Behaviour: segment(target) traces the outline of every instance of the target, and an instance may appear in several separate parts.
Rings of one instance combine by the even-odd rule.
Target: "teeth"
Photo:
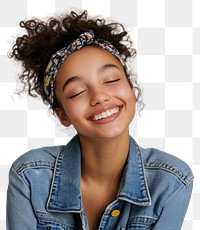
[[[108,117],[114,115],[112,114],[116,114],[119,110],[119,108],[117,107],[106,111],[94,116],[93,119],[95,121]]]
[[[106,115],[109,116],[113,115],[112,114],[109,110],[107,112],[106,110]]]
[[[106,118],[107,116],[106,112],[103,112],[102,114],[102,118]]]

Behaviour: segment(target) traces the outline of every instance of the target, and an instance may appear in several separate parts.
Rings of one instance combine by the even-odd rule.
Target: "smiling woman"
[[[86,137],[95,138],[112,137],[122,135],[124,131],[127,133],[128,127],[134,116],[136,100],[134,92],[128,81],[121,62],[110,53],[99,48],[89,46],[91,47],[85,47],[80,50],[73,53],[64,61],[57,74],[55,81],[55,95],[62,108],[56,108],[56,112],[62,124],[66,126],[73,124],[79,135],[83,135]],[[106,114],[112,111],[109,116]]]
[[[45,104],[48,104],[63,125],[68,126],[73,125],[78,133],[66,146],[53,146],[32,150],[24,154],[13,163],[9,176],[9,184],[7,196],[7,230],[64,229],[90,230],[105,229],[177,230],[181,228],[190,198],[193,182],[193,175],[188,165],[181,160],[167,153],[152,148],[146,149],[141,148],[129,134],[129,126],[135,114],[136,106],[143,107],[141,92],[136,80],[127,67],[127,58],[135,57],[136,53],[128,34],[122,25],[116,22],[108,23],[103,19],[89,18],[86,11],[80,14],[73,12],[61,18],[51,18],[45,22],[37,19],[20,22],[21,27],[26,29],[27,33],[17,39],[10,53],[10,57],[22,62],[23,69],[20,79],[24,87],[22,91],[27,91],[30,96],[40,96]]]

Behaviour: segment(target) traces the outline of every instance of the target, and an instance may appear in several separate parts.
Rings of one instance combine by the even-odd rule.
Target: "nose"
[[[95,90],[94,88],[93,90],[90,103],[91,103],[92,106],[94,106],[98,104],[102,104],[110,100],[110,94],[109,96],[108,92],[106,92],[98,88],[98,89]]]

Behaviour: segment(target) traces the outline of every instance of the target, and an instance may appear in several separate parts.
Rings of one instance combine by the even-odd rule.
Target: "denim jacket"
[[[9,183],[7,195],[7,230],[71,230],[80,229],[89,230],[89,226],[82,202],[81,197],[80,181],[81,177],[81,156],[80,145],[78,136],[75,136],[66,146],[50,147],[46,147],[30,151],[17,159],[12,166],[9,175]],[[146,149],[140,148],[130,136],[130,145],[128,158],[121,181],[121,185],[116,200],[107,206],[104,212],[99,226],[99,230],[121,230],[126,229],[139,230],[180,230],[182,225],[191,195],[193,182],[193,175],[188,165],[176,157],[152,148]]]

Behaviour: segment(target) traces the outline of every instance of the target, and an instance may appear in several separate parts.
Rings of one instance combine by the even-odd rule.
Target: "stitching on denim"
[[[148,199],[149,205],[151,205],[151,197],[149,191],[147,180],[145,174],[144,170],[145,172],[144,162],[141,150],[137,143],[135,142],[136,147],[137,151],[138,152],[141,159],[142,167],[141,166],[142,170],[142,174],[144,179],[143,183],[144,181],[143,185],[145,188],[143,191],[145,190],[146,194],[145,194]]]
[[[55,162],[53,163],[51,163],[46,160],[36,160],[34,161],[30,161],[29,163],[29,161],[20,165],[21,166],[17,167],[16,171],[18,174],[22,174],[25,171],[29,169],[48,168],[47,169],[53,170]],[[62,148],[58,148],[60,149],[56,150],[56,156],[57,156],[59,152],[60,152]],[[34,152],[34,150],[32,150],[29,152]]]
[[[11,170],[19,179],[20,177],[20,179],[27,189],[28,192],[30,192],[30,190],[24,179],[18,174],[16,170],[12,167]]]
[[[55,224],[57,225],[55,226],[62,226],[62,228],[67,229],[70,227],[71,230],[71,228],[75,229],[76,228],[72,225],[66,220],[62,220],[62,222],[60,222],[60,220],[54,216],[50,214],[46,213],[36,210],[36,214],[38,219],[39,219],[41,223],[44,222],[42,223],[49,224],[47,223],[52,224],[50,223]]]
[[[171,173],[178,177],[186,186],[190,184],[189,183],[193,180],[193,176],[190,176],[188,179],[188,176],[184,175],[184,174],[174,167],[165,163],[153,163],[155,162],[147,163],[145,161],[144,166],[145,168],[152,169],[158,169],[166,171]]]
[[[41,161],[37,162],[30,162],[26,164],[23,164],[17,171],[18,175],[22,174],[23,172],[29,169],[36,169],[43,168],[47,168],[52,170],[54,166],[55,165],[47,162]]]
[[[154,221],[158,221],[156,220],[158,219],[150,217],[146,216],[140,216],[136,217],[130,217],[128,223],[129,224],[151,224],[156,222]]]

